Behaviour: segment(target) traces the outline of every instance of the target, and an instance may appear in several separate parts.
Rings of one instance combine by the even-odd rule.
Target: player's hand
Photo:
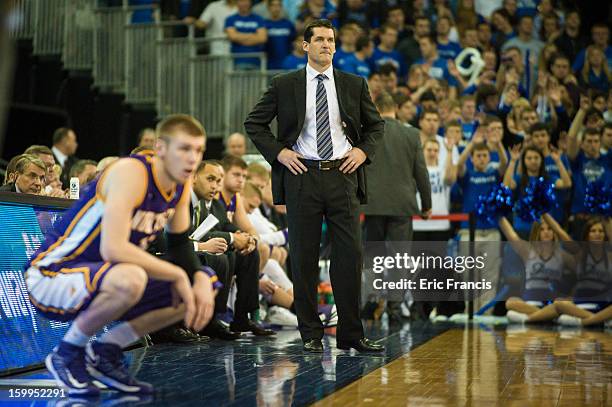
[[[216,293],[213,289],[209,276],[202,272],[196,272],[194,276],[193,293],[195,304],[195,316],[193,328],[196,332],[201,331],[208,323],[213,316],[214,306],[214,300]]]
[[[432,209],[431,208],[426,211],[422,211],[420,215],[422,219],[427,220],[431,217],[432,211]]]
[[[199,251],[204,251],[213,254],[218,254],[225,253],[228,247],[227,242],[222,238],[218,237],[216,238],[212,238],[204,242],[199,242],[198,247]]]
[[[286,166],[294,175],[301,174],[308,171],[306,167],[298,158],[303,158],[301,155],[294,151],[284,147],[278,155],[277,159],[280,163]]]
[[[365,153],[361,149],[354,147],[343,157],[344,161],[340,167],[339,170],[344,173],[353,173],[360,165],[364,163],[367,157]]]
[[[257,245],[257,241],[254,237],[254,236],[248,234],[244,234],[248,237],[248,243],[246,247],[242,250],[241,249],[240,254],[245,255],[250,253],[256,249]]]
[[[272,281],[268,280],[259,280],[259,289],[262,294],[267,295],[273,295],[277,287]]]
[[[233,236],[233,244],[236,250],[241,251],[248,247],[249,239],[249,235],[245,233],[241,232],[236,232],[232,234]]]
[[[185,315],[184,322],[186,328],[193,328],[196,316],[196,308],[194,296],[191,285],[186,273],[180,268],[180,274],[173,283],[172,287],[173,291],[174,305],[177,305],[176,299],[180,298],[185,305]]]

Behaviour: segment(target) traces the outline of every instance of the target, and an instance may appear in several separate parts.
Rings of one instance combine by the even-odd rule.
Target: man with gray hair
[[[45,183],[46,167],[44,162],[34,155],[28,154],[23,154],[15,161],[15,170],[12,179],[14,180],[0,187],[0,192],[10,192],[34,194],[38,195],[41,194]]]

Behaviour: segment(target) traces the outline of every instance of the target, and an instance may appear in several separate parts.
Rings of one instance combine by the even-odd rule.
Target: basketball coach
[[[359,312],[362,255],[359,219],[359,204],[366,201],[366,183],[364,166],[373,160],[376,143],[383,136],[384,124],[370,97],[366,82],[363,78],[333,69],[332,62],[336,47],[336,31],[328,20],[315,20],[305,27],[303,48],[309,58],[306,68],[274,77],[270,86],[248,116],[244,124],[247,134],[272,167],[274,204],[286,204],[288,219],[290,251],[294,284],[295,305],[305,352],[322,352],[323,327],[317,313],[317,287],[319,279],[318,263],[322,221],[325,216],[332,246],[330,271],[333,290],[338,312],[337,347],[346,350],[353,348],[360,352],[382,352],[385,347],[365,338]],[[276,116],[278,123],[278,138],[273,136],[269,125]]]

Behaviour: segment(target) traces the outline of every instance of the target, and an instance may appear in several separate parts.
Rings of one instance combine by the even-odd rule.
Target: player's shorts
[[[25,279],[31,301],[40,313],[49,319],[60,321],[70,321],[87,308],[100,292],[100,288],[105,277],[116,264],[109,262],[95,262],[69,261],[40,269],[32,266],[25,272]],[[172,302],[171,282],[149,279],[140,301],[131,308],[117,320],[130,320],[153,310],[171,306]]]

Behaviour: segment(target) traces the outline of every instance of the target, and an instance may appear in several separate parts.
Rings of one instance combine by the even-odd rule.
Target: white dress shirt
[[[68,157],[57,148],[53,146],[52,149],[52,151],[57,159],[58,159],[58,163],[63,169],[65,161]]]
[[[297,152],[307,159],[316,160],[321,160],[317,148],[316,117],[316,93],[318,82],[317,76],[319,73],[307,63],[306,70],[306,107],[304,124],[299,136],[292,149]],[[328,107],[329,119],[333,148],[332,160],[339,159],[345,156],[352,148],[345,135],[340,114],[337,94],[336,90],[332,64],[326,71],[322,72],[328,78],[323,81],[326,92]]]

